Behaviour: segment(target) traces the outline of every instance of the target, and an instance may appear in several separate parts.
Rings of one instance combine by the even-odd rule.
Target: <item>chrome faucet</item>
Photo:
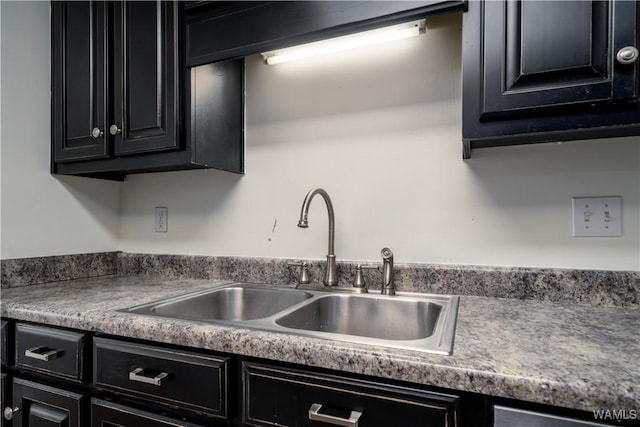
[[[394,269],[393,268],[393,254],[390,249],[385,247],[381,250],[381,254],[383,261],[383,278],[382,289],[381,293],[385,295],[395,295]]]
[[[325,286],[336,286],[338,282],[337,278],[336,263],[336,259],[334,246],[335,238],[335,221],[334,212],[331,200],[327,192],[323,189],[319,188],[315,188],[308,192],[304,200],[302,205],[298,227],[303,228],[308,228],[308,212],[311,201],[316,194],[320,194],[323,198],[327,206],[329,221],[329,232],[328,247],[327,262],[323,282]]]

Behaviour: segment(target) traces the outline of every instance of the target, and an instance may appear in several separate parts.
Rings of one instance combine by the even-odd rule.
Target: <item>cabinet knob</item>
[[[629,64],[633,63],[637,60],[639,56],[639,52],[637,48],[632,46],[628,46],[621,48],[618,52],[616,56],[617,61],[621,64]]]
[[[123,133],[122,132],[122,131],[117,125],[113,124],[114,125],[111,125],[109,130],[111,135],[115,135]]]
[[[7,420],[11,420],[15,417],[13,416],[20,411],[20,408],[18,407],[13,408],[9,407],[6,407],[3,412],[4,418]]]
[[[96,127],[91,130],[91,135],[94,139],[98,139],[98,138],[103,136],[104,134],[102,130],[97,127]]]

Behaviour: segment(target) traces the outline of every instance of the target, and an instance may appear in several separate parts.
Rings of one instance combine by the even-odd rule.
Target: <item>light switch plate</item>
[[[573,217],[573,237],[617,237],[622,236],[622,232],[621,225],[622,221],[621,214],[621,197],[617,196],[609,197],[576,197],[572,198]]]
[[[168,232],[168,207],[156,207],[154,214],[155,232]]]

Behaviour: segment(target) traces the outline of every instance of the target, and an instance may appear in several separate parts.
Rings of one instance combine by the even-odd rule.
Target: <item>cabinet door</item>
[[[10,407],[11,400],[9,390],[10,392],[10,386],[11,378],[6,374],[2,373],[0,376],[0,409],[4,409],[6,407]],[[6,427],[9,423],[5,420],[4,416],[0,416],[0,427]]]
[[[493,146],[640,135],[640,72],[639,60],[625,65],[619,62],[615,56],[623,47],[640,47],[640,36],[637,29],[640,18],[639,2],[619,0],[599,1],[581,1],[488,0],[469,2],[463,21],[463,158],[469,158],[472,149]]]
[[[13,427],[85,427],[82,409],[83,395],[25,380],[17,378],[13,379],[13,405],[20,409],[15,415],[13,421]]]
[[[485,1],[482,16],[484,27],[484,55],[482,115],[486,115],[560,106],[629,99],[637,95],[634,66],[621,64],[615,61],[616,52],[626,46],[635,46],[635,2],[621,1],[555,1],[507,0],[507,1]]]
[[[115,3],[114,36],[114,115],[109,131],[114,137],[114,155],[122,155],[179,148],[178,129],[179,98],[178,91],[179,87],[178,20],[178,6],[176,2],[164,1],[130,1]]]
[[[106,103],[107,85],[107,22],[108,16],[106,2],[52,2],[52,132],[54,162],[64,162],[108,157],[107,130],[107,107]]]

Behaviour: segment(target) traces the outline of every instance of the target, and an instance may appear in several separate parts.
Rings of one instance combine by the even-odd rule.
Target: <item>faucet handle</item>
[[[310,277],[308,267],[308,263],[303,261],[301,262],[292,262],[287,264],[290,266],[300,267],[300,273],[298,281],[298,284],[309,284],[310,282]]]
[[[365,279],[364,280],[363,270],[366,269],[379,270],[379,267],[375,265],[366,265],[356,264],[356,276],[353,285],[357,292],[362,293],[368,293],[366,286]]]
[[[388,248],[386,247],[381,250],[381,254],[383,261],[383,281],[381,293],[384,295],[395,295],[394,269],[393,256],[393,252]]]

